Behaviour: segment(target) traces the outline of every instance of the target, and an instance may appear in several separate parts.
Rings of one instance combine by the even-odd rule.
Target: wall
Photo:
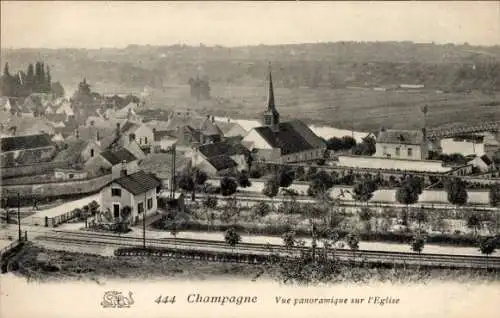
[[[363,156],[338,156],[338,166],[357,168],[384,169],[394,169],[411,171],[434,172],[442,173],[452,170],[449,168],[443,167],[441,161],[417,160],[391,159],[387,158],[382,158]]]
[[[46,183],[17,185],[8,185],[2,186],[2,196],[6,197],[9,196],[17,196],[17,192],[23,197],[37,197],[39,196],[46,197],[68,195],[76,194],[91,193],[98,191],[111,181],[111,174],[90,179],[84,180],[63,181]]]
[[[64,170],[60,170],[56,169],[54,175],[56,179],[65,180],[76,180],[83,179],[87,178],[88,173],[85,171],[80,171]]]
[[[419,202],[434,203],[449,203],[447,199],[447,192],[444,190],[424,190],[422,194],[419,197]],[[374,193],[373,198],[369,201],[382,202],[396,202],[396,193],[397,189],[380,189]],[[473,204],[489,204],[489,191],[485,190],[482,191],[468,190],[468,203]],[[336,186],[330,192],[333,197],[338,196],[342,190],[347,190],[352,192],[352,187],[346,187]],[[343,193],[345,194],[344,200],[353,200],[352,195]]]
[[[422,159],[422,155],[421,146],[419,145],[394,144],[383,143],[376,143],[376,152],[374,156],[378,157],[382,157],[386,158],[387,157],[394,158],[418,160]],[[396,148],[400,148],[400,153],[398,157],[396,152]],[[408,155],[408,151],[410,148],[412,152],[411,156]]]
[[[11,167],[4,167],[0,169],[0,173],[3,178],[18,177],[32,175],[52,173],[55,168],[71,168],[71,163],[63,161],[59,161],[57,162],[49,162],[39,163],[32,165],[26,165]]]
[[[441,140],[440,145],[442,149],[442,153],[447,154],[459,153],[465,156],[473,154],[480,156],[485,153],[484,144],[482,143],[474,143],[467,141],[454,141],[453,138],[445,138]]]
[[[305,151],[282,156],[281,159],[281,163],[286,163],[299,162],[323,159],[325,148],[317,148],[319,149],[314,149]]]

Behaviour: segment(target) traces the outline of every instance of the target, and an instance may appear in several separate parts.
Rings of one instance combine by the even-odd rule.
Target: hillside
[[[402,84],[422,84],[429,88],[444,90],[500,90],[500,47],[479,47],[467,45],[454,45],[416,44],[409,42],[382,42],[370,43],[341,42],[311,44],[238,47],[234,48],[197,46],[138,46],[132,45],[122,49],[99,49],[95,50],[79,49],[14,49],[1,51],[1,63],[9,62],[11,70],[26,69],[28,63],[38,60],[44,61],[46,65],[50,65],[53,77],[61,81],[68,91],[73,91],[84,76],[100,91],[141,90],[146,86],[160,88],[170,85],[185,85],[190,77],[200,74],[208,76],[211,82],[218,85],[259,86],[265,78],[268,61],[272,62],[274,78],[278,87],[293,88],[303,86],[309,87],[384,86]]]

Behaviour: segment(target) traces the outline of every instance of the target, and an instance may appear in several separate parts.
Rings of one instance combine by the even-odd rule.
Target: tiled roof
[[[1,138],[1,148],[2,152],[36,148],[49,147],[53,145],[51,141],[50,136],[46,134],[36,134],[38,135],[17,136],[11,137]]]
[[[490,166],[493,162],[487,155],[484,155],[480,157],[486,165]]]
[[[268,126],[255,127],[255,131],[261,135],[273,148],[280,148],[283,155],[305,151],[325,147],[323,140],[315,135],[305,124],[298,120],[294,121],[279,123],[279,131],[275,132]]]
[[[218,171],[233,168],[237,166],[237,163],[227,155],[221,155],[219,156],[211,157],[207,158],[207,161]]]
[[[131,132],[135,131],[136,130],[140,127],[140,125],[127,121],[122,126],[120,130],[122,133]]]
[[[102,156],[109,162],[113,165],[114,165],[124,162],[122,161],[128,162],[132,162],[130,161],[138,160],[137,159],[131,152],[124,148],[120,148],[122,149],[114,150],[108,150],[101,153]]]
[[[134,195],[142,194],[152,189],[154,189],[161,185],[161,182],[156,178],[150,174],[148,174],[143,171],[140,171],[133,174],[127,175],[113,181],[113,182],[118,184]]]
[[[230,156],[240,154],[245,154],[249,153],[248,149],[243,146],[244,145],[238,144],[234,144],[227,142],[216,142],[218,143],[213,143],[201,145],[198,149],[204,156],[208,158],[222,155],[226,155]]]
[[[414,130],[394,130],[386,129],[388,130],[383,130],[379,132],[379,134],[377,138],[377,142],[382,143],[396,144],[419,145],[423,142],[424,139],[422,131]]]
[[[207,136],[222,135],[222,132],[217,125],[208,118],[202,123],[202,124],[200,128],[200,132],[205,135]]]

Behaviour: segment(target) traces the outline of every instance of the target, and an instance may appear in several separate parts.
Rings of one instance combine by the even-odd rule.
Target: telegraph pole
[[[147,202],[147,190],[144,195],[144,199],[145,198],[143,209],[144,207],[143,216],[143,247],[145,250],[146,246],[146,220]]]
[[[20,210],[20,194],[18,191],[17,195],[18,201],[18,209],[17,213],[18,217],[18,238],[20,242],[22,239],[21,225]]]

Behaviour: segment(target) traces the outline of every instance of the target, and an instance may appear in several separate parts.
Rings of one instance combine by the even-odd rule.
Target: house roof
[[[490,166],[491,164],[492,166],[493,161],[486,155],[484,155],[480,157],[486,165]]]
[[[11,137],[1,138],[1,148],[2,152],[13,151],[18,150],[38,148],[47,147],[53,146],[50,136],[46,134],[37,134],[35,135],[17,136]]]
[[[172,140],[172,132],[170,131],[161,131],[155,130],[154,133],[154,141],[160,141],[165,138],[171,138]]]
[[[127,121],[121,126],[120,131],[123,133],[134,132],[141,127],[139,126],[141,125]]]
[[[205,135],[207,136],[222,135],[222,131],[219,128],[211,119],[207,118],[202,124],[200,127],[200,132]]]
[[[313,149],[321,148],[325,146],[324,141],[313,133],[309,127],[299,120],[294,120],[294,121],[279,123],[279,129],[276,133],[268,126],[255,127],[255,131],[263,138],[274,148],[280,148],[283,155],[300,152]]]
[[[245,154],[249,153],[248,149],[243,146],[244,145],[239,144],[235,144],[224,141],[223,142],[211,143],[202,145],[198,147],[198,151],[208,158],[217,156],[224,155],[230,156],[240,154]]]
[[[137,159],[131,152],[124,148],[120,148],[122,149],[114,150],[107,150],[101,153],[101,157],[102,156],[109,162],[113,165],[119,164],[123,162],[123,161],[128,162],[132,162],[130,161],[138,160]]]
[[[127,175],[113,181],[113,182],[118,184],[134,195],[140,194],[156,188],[162,184],[156,177],[141,170],[133,174]]]
[[[219,156],[211,157],[207,158],[207,161],[218,171],[233,168],[237,166],[237,163],[228,155],[221,155]]]
[[[386,129],[388,130],[383,130],[379,132],[379,134],[377,138],[377,142],[382,143],[397,144],[420,145],[424,140],[424,136],[422,131],[416,130],[396,130]]]

